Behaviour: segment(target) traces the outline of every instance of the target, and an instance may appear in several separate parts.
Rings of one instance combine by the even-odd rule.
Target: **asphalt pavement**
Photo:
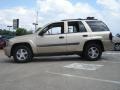
[[[0,52],[0,90],[120,90],[120,53],[118,50],[117,52],[113,51],[105,52],[102,57],[99,61],[89,61],[81,59],[79,56],[75,55],[65,56],[39,57],[33,58],[35,59],[31,62],[29,63],[17,64],[19,63],[14,63],[12,58],[9,59],[9,58],[5,56],[3,51],[1,49]]]

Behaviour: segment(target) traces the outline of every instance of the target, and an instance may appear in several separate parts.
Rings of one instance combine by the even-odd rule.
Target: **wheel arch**
[[[84,51],[87,45],[90,44],[96,44],[101,46],[102,51],[104,51],[104,47],[102,41],[98,39],[93,39],[95,40],[90,40],[85,42],[83,49],[83,51]]]
[[[33,55],[33,51],[31,45],[27,42],[19,42],[21,43],[16,43],[12,45],[11,50],[11,51],[10,55],[13,56],[13,49],[18,46],[27,46],[29,49],[30,47],[30,49]]]

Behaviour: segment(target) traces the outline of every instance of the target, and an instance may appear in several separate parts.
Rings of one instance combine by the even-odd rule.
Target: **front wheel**
[[[102,50],[100,45],[94,44],[90,44],[86,46],[84,52],[84,57],[87,59],[92,61],[100,59],[100,58],[102,54]]]
[[[24,46],[19,46],[15,47],[15,48],[13,52],[13,57],[15,62],[19,63],[23,63],[28,62],[32,60],[32,56],[33,56],[31,51],[28,47]]]

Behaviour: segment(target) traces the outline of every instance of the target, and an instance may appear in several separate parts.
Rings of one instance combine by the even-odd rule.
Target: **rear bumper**
[[[104,43],[103,42],[104,46],[103,44],[104,48],[104,51],[109,51],[113,50],[113,46],[114,46],[112,41],[108,40],[107,41],[103,41]]]

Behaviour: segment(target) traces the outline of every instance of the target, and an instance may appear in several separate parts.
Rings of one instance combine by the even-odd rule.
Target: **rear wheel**
[[[102,50],[100,45],[94,44],[90,44],[86,46],[84,52],[83,51],[84,58],[86,58],[88,60],[92,60],[92,61],[100,59],[100,58],[102,54]]]
[[[31,50],[27,47],[25,46],[16,46],[13,52],[13,57],[15,62],[19,63],[23,63],[31,61],[33,57]]]

